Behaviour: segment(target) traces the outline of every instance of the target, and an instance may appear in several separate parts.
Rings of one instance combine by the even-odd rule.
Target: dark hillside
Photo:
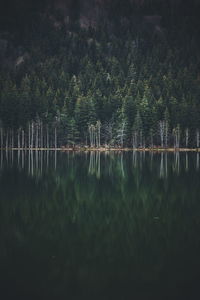
[[[97,146],[102,145],[143,147],[152,146],[199,147],[200,115],[200,47],[199,43],[200,29],[198,14],[199,1],[190,1],[190,6],[184,1],[99,1],[32,1],[5,1],[1,3],[0,58],[0,92],[1,147],[16,146],[37,146],[88,145]]]

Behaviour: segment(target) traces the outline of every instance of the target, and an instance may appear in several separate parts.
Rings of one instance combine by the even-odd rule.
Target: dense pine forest
[[[157,6],[151,2],[139,8],[130,1],[130,7],[121,5],[116,1],[116,6],[112,6],[114,2],[98,12],[100,16],[92,19],[76,13],[78,9],[70,8],[71,15],[67,19],[53,4],[45,10],[45,5],[39,10],[31,10],[32,14],[20,15],[16,18],[12,16],[13,23],[8,19],[2,21],[0,35],[0,148],[25,148],[96,147],[139,148],[154,147],[199,148],[200,136],[200,69],[199,21],[195,13],[196,5],[187,15],[187,11],[180,11],[185,6],[176,6],[173,10],[165,5]],[[16,31],[15,22],[20,24]]]

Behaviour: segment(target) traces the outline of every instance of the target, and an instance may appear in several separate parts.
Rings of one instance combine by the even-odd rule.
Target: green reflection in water
[[[0,253],[0,277],[5,300],[10,297],[25,299],[103,299],[148,299],[159,296],[163,299],[187,299],[188,295],[194,295],[198,283],[200,262],[199,252],[200,246],[199,153],[163,153],[159,154],[149,153],[80,153],[38,152],[1,152],[0,167],[0,234],[1,238]]]

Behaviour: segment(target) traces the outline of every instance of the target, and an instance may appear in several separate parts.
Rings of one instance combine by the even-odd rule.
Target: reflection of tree
[[[95,151],[94,153],[93,150],[90,154],[89,172],[90,175],[92,175],[96,174],[96,177],[99,178],[100,178],[100,154],[99,150],[98,152]]]
[[[123,157],[123,153],[119,156],[121,156],[120,159],[120,166],[122,177],[123,179],[125,177],[124,168]]]
[[[164,169],[163,156],[163,151],[161,154],[160,170],[160,178],[163,178],[164,176]]]
[[[167,179],[168,176],[168,154],[166,151],[165,156],[165,173]]]
[[[178,151],[174,153],[174,171],[178,173],[180,172],[180,154]]]
[[[33,176],[42,176],[42,173],[53,166],[56,171],[57,165],[57,159],[59,152],[54,150],[50,151],[34,151],[30,149],[26,151],[5,151],[1,150],[0,155],[0,166],[2,170],[5,165],[12,166],[17,163],[18,169],[22,170],[23,169]],[[155,170],[161,178],[168,178],[168,172],[172,167],[172,171],[180,172],[180,166],[186,170],[189,170],[189,157],[192,161],[192,155],[187,153],[183,154],[184,153],[176,152],[172,154],[162,152],[156,155],[154,152],[147,153],[143,151],[138,152],[133,150],[132,155],[131,162],[133,169],[137,174],[137,178],[141,177],[142,171],[147,163],[151,172],[156,169],[155,166],[155,161],[160,160],[159,170]],[[127,158],[124,162],[124,154],[120,152],[116,153],[108,152],[93,151],[85,154],[84,156],[89,158],[88,171],[90,175],[96,175],[99,179],[101,175],[101,165],[105,166],[103,171],[110,174],[111,178],[114,174],[121,175],[123,178],[127,176]],[[195,164],[198,171],[199,166],[199,154],[197,151]],[[73,161],[76,156],[74,153],[69,156],[69,152],[67,155],[68,159]],[[103,158],[104,164],[101,163],[101,158]],[[181,164],[181,157],[184,162]],[[170,160],[168,162],[168,156],[170,156]],[[174,160],[171,159],[173,154]]]
[[[188,171],[188,153],[186,151],[185,156],[185,170]]]
[[[189,253],[195,253],[194,241],[197,237],[200,206],[198,199],[200,189],[196,173],[187,172],[173,173],[173,156],[159,155],[155,154],[152,163],[152,171],[149,157],[137,156],[136,160],[142,158],[142,167],[139,168],[140,163],[132,164],[132,154],[103,154],[96,152],[90,153],[89,159],[82,153],[74,155],[65,153],[57,156],[57,168],[54,170],[54,152],[37,154],[32,151],[24,159],[24,169],[18,168],[15,163],[12,169],[5,168],[0,179],[1,196],[0,201],[1,248],[0,261],[10,267],[7,272],[11,271],[15,262],[11,254],[20,251],[24,253],[23,257],[19,256],[19,264],[26,262],[30,272],[34,265],[39,281],[44,282],[52,289],[55,285],[65,293],[71,289],[69,282],[74,282],[83,287],[88,286],[99,291],[111,278],[115,278],[115,282],[120,282],[120,278],[139,278],[137,282],[154,283],[166,279],[163,271],[167,270],[171,280],[176,277],[179,281],[178,271],[181,263],[179,256],[181,247],[185,247],[186,240]],[[165,180],[159,179],[160,164],[161,160],[166,173],[166,158],[170,177],[165,176]],[[33,167],[29,177],[25,171],[32,163]],[[186,212],[189,208],[193,213],[190,218]],[[18,276],[25,276],[26,272],[23,274],[18,271]],[[35,256],[40,264],[35,265]],[[189,264],[193,263],[195,259],[191,258]],[[101,175],[97,176],[101,166]],[[96,174],[88,177],[88,165],[90,175]],[[184,265],[186,271],[187,267],[187,261]],[[6,264],[12,259],[12,264]],[[168,264],[169,259],[173,265]],[[99,277],[103,278],[100,283]],[[165,277],[160,278],[160,274]]]
[[[160,155],[160,178],[167,178],[168,176],[168,154],[167,152],[165,153],[162,152]]]
[[[196,165],[196,169],[199,170],[199,152],[197,152]]]
[[[138,152],[137,151],[133,151],[133,167],[136,168],[137,166],[137,154]]]

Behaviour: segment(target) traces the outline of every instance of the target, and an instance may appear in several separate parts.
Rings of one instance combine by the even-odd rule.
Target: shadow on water
[[[0,250],[0,273],[1,293],[4,293],[4,299],[194,299],[200,276],[200,259],[199,254],[200,246],[199,153],[147,153],[143,152],[121,153],[63,153],[56,151],[0,151],[0,235],[1,239]]]

